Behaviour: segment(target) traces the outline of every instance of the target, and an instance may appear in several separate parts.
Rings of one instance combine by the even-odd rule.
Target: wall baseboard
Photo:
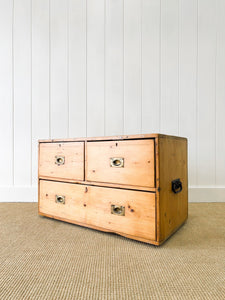
[[[0,202],[37,202],[38,196],[37,197],[38,191],[38,190],[36,186],[15,186],[13,187],[0,187],[0,191],[1,195]]]
[[[1,195],[0,202],[37,202],[38,197],[37,196],[38,192],[36,186],[24,186],[20,187],[14,186],[16,187],[0,187],[0,193]],[[225,202],[225,187],[217,187],[219,188],[212,187],[208,188],[202,187],[190,187],[189,190],[189,202]]]
[[[189,190],[189,202],[225,202],[225,187],[207,187],[209,188],[203,187],[190,187]]]

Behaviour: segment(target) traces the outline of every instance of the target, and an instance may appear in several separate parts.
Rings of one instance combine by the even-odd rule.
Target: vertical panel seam
[[[159,53],[160,51],[159,56],[159,113],[158,111],[159,119],[159,133],[161,133],[161,99],[162,90],[161,92],[162,86],[162,77],[161,79],[162,69],[161,71],[162,66],[161,62],[162,58],[162,41],[161,43],[162,35],[161,29],[162,25],[162,17],[161,4],[161,0],[160,0],[159,13]]]
[[[219,25],[218,27],[219,20],[218,11],[218,0],[216,2],[215,18],[216,22],[216,32],[215,49],[215,102],[214,100],[215,106],[215,141],[214,146],[215,154],[214,167],[215,165],[214,172],[215,172],[214,177],[215,187],[217,184],[217,63],[218,39],[218,31]]]
[[[198,88],[199,80],[198,76],[199,74],[198,65],[199,47],[199,0],[197,0],[197,24],[196,41],[197,50],[196,53],[196,185],[198,185],[198,164],[199,166],[198,159],[198,138],[199,134],[198,129],[198,107],[199,107],[198,103],[199,99],[198,94]]]
[[[67,137],[71,136],[70,135],[70,96],[69,91],[70,87],[69,76],[70,72],[68,71],[70,70],[69,67],[70,53],[69,49],[70,43],[69,35],[70,31],[69,32],[70,18],[69,10],[70,6],[70,0],[67,0],[67,43],[66,41],[67,47],[67,103]]]
[[[123,134],[125,134],[125,58],[124,60],[125,56],[125,1],[127,0],[123,0]]]
[[[85,63],[85,69],[86,75],[85,73],[86,81],[85,83],[86,87],[85,85],[86,95],[85,93],[86,97],[86,113],[85,111],[86,115],[86,136],[87,138],[88,130],[88,106],[87,108],[88,102],[87,90],[88,86],[88,80],[87,76],[88,78],[87,65],[87,17],[88,19],[87,10],[88,0],[85,0],[85,28],[86,26],[85,31],[85,60],[86,60]]]
[[[142,91],[143,87],[143,64],[142,66],[143,60],[142,56],[143,46],[143,31],[142,33],[143,27],[143,23],[142,25],[143,19],[143,0],[141,0],[140,7],[140,86],[141,86],[140,90],[140,94],[141,110],[140,115],[141,113],[140,132],[141,134],[142,132],[143,123],[142,125],[143,114],[142,110],[143,108],[143,89]]]
[[[179,0],[178,2],[178,135],[180,135],[180,105],[181,107],[180,98],[180,26],[181,10],[181,4]]]
[[[30,168],[30,173],[31,177],[30,182],[31,182],[31,186],[33,185],[32,174],[32,169],[33,151],[32,146],[33,128],[33,123],[32,125],[33,117],[33,103],[32,90],[33,86],[32,82],[33,78],[32,69],[32,63],[33,57],[32,53],[33,49],[32,44],[33,40],[32,25],[33,21],[32,14],[33,4],[33,0],[31,0],[30,14],[30,47],[31,45],[30,54],[31,54],[30,61],[31,65],[30,66],[30,87],[30,98],[31,96],[30,105],[30,124],[31,128],[30,137],[31,137],[30,146],[31,155],[30,162],[31,163]]]
[[[49,138],[51,138],[51,0],[49,0]]]
[[[106,129],[106,123],[105,125],[106,121],[106,115],[105,117],[106,113],[106,0],[104,0],[104,105],[103,103],[104,107],[104,120],[103,118],[104,126],[104,130],[103,132],[105,137]]]
[[[15,123],[15,119],[14,121],[15,116],[14,105],[14,72],[14,0],[12,0],[12,37],[12,184],[14,187],[15,183],[15,164],[15,138],[14,140],[15,132],[15,127],[14,129]]]

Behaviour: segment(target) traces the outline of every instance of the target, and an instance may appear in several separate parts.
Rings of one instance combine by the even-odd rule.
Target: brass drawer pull
[[[113,167],[119,167],[117,168],[121,167],[124,167],[124,158],[112,157],[114,158],[110,158],[110,166]]]
[[[55,164],[60,165],[64,165],[65,163],[65,156],[55,156]]]
[[[125,216],[125,207],[123,206],[111,205],[111,214],[112,214],[120,216]]]
[[[55,202],[58,203],[65,204],[65,196],[61,196],[57,195],[55,197]]]

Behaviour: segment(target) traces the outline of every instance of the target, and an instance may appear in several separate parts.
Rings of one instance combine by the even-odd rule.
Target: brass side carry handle
[[[55,164],[60,165],[64,165],[65,163],[65,156],[55,156]]]
[[[182,183],[180,179],[179,178],[172,181],[172,191],[176,194],[182,191]]]
[[[114,158],[110,158],[110,166],[113,167],[117,167],[119,168],[124,167],[124,158],[118,157],[112,157]]]
[[[111,214],[112,214],[120,216],[125,216],[125,207],[123,206],[111,205]]]
[[[65,196],[56,195],[55,197],[55,201],[56,203],[65,204]]]

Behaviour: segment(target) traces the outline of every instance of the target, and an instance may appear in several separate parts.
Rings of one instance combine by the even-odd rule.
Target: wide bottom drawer
[[[155,240],[155,195],[154,193],[102,187],[90,186],[86,185],[40,180],[39,212],[47,215],[67,221],[76,222],[99,227],[115,232],[140,237],[146,239]]]

